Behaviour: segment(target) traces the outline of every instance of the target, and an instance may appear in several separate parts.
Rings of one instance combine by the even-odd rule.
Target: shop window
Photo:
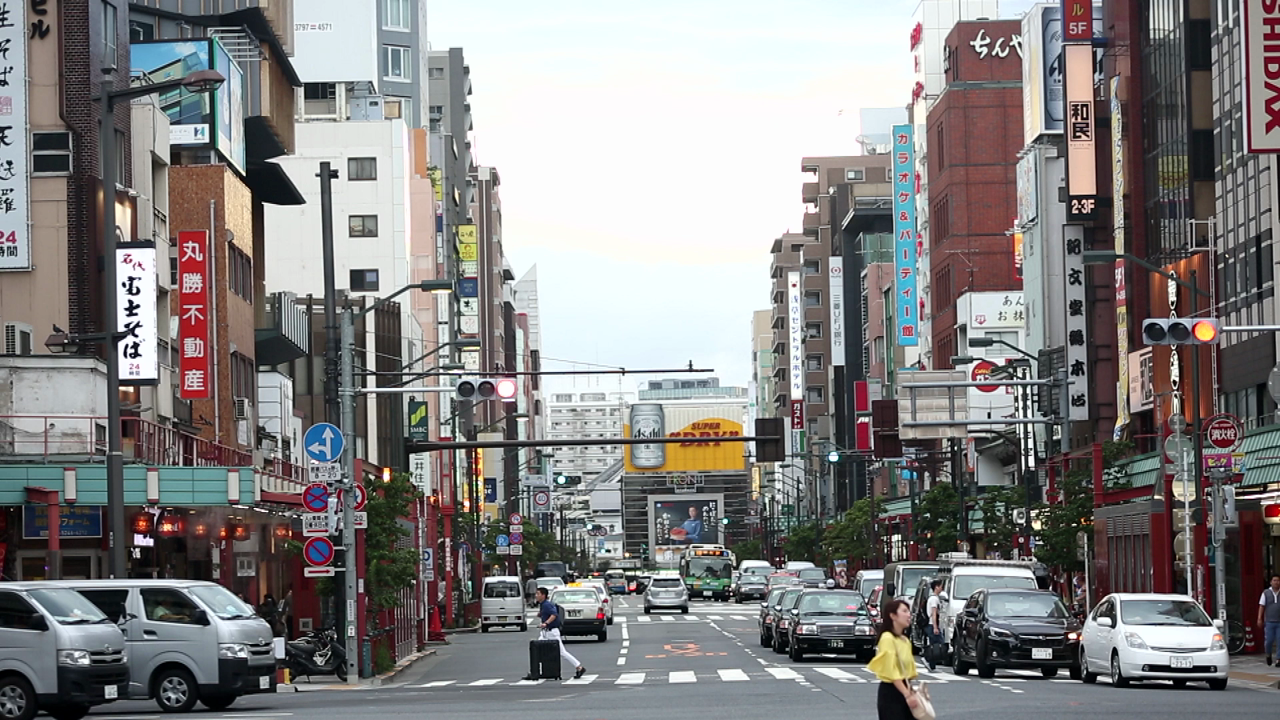
[[[146,620],[158,622],[186,624],[193,624],[198,607],[185,595],[175,590],[158,588],[140,590]]]

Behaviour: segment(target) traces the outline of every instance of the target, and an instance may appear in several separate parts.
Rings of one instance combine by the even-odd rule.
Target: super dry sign
[[[668,438],[704,438],[705,440],[680,443],[681,447],[721,445],[719,442],[710,439],[725,437],[738,437],[742,435],[741,426],[735,426],[740,429],[725,428],[721,421],[707,421],[694,423],[682,431],[669,433]]]

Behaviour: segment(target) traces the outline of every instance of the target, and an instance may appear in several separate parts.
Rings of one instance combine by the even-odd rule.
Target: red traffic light
[[[518,384],[514,378],[501,378],[496,383],[496,392],[498,397],[504,400],[510,400],[514,399],[518,391]]]
[[[1192,335],[1198,343],[1213,343],[1217,341],[1219,333],[1219,329],[1216,322],[1212,320],[1198,320],[1193,324],[1192,331]]]

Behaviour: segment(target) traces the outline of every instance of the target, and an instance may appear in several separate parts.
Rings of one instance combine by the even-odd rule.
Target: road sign
[[[514,524],[509,526],[509,533],[523,533],[523,524]]]
[[[503,547],[510,544],[509,536],[501,534],[496,536],[495,544],[499,547]]]
[[[302,516],[302,532],[304,536],[325,536],[329,534],[329,517],[327,513],[307,513]]]
[[[527,487],[548,485],[545,475],[538,474],[522,475],[520,482],[521,486]]]
[[[523,533],[512,533],[509,537],[510,543],[513,545],[518,545],[522,544],[523,540]]]
[[[309,565],[316,567],[328,565],[332,560],[334,556],[334,547],[331,541],[326,537],[311,537],[306,541],[303,551],[304,558]]]
[[[510,545],[509,551],[511,555],[522,555],[523,551],[523,545]]]
[[[355,496],[353,508],[357,513],[363,510],[367,501],[367,495],[364,485],[356,483],[355,487]]]
[[[431,581],[435,580],[434,549],[425,547],[422,551],[422,575],[424,580]]]
[[[1164,452],[1171,463],[1180,470],[1184,468],[1189,472],[1194,465],[1194,452],[1191,440],[1185,435],[1175,433],[1167,437],[1164,442]]]
[[[1180,413],[1174,413],[1168,419],[1169,430],[1173,433],[1180,434],[1185,432],[1187,428],[1187,421],[1184,415]]]
[[[326,512],[328,508],[329,495],[329,491],[326,485],[319,483],[314,483],[307,486],[304,491],[302,497],[302,503],[307,510],[313,513],[317,513]]]
[[[368,523],[368,517],[366,512],[356,512],[353,516],[353,529],[367,529]]]
[[[340,464],[336,463],[311,463],[309,466],[309,480],[313,483],[323,483],[329,486],[334,486],[341,482],[342,476],[342,469]]]
[[[510,524],[515,525],[520,525],[523,521],[523,516],[519,513],[512,513],[509,517]]]
[[[1205,439],[1208,445],[1205,449],[1206,453],[1211,450],[1226,453],[1234,451],[1242,441],[1244,436],[1243,426],[1238,418],[1231,414],[1223,413],[1210,418],[1205,424],[1204,429]]]
[[[550,506],[550,493],[545,490],[540,490],[533,493],[533,501],[535,508],[544,509]]]
[[[330,463],[339,459],[344,449],[345,441],[341,433],[336,426],[330,423],[317,423],[308,428],[303,439],[303,444],[306,454],[314,461],[320,463]]]
[[[333,577],[336,573],[335,567],[327,566],[321,567],[303,567],[304,576],[309,578],[318,577]]]

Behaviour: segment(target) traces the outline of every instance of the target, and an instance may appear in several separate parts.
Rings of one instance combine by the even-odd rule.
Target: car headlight
[[[992,627],[994,628],[989,628],[990,637],[1001,639],[1012,639],[1016,636],[1012,632],[1004,629]]]
[[[818,632],[816,625],[802,625],[804,624],[798,626],[798,633],[804,635],[817,634]]]
[[[864,635],[869,636],[874,635],[874,627],[867,625],[860,625],[855,627],[854,632],[855,635]]]
[[[87,666],[91,664],[90,653],[85,650],[60,650],[57,654],[57,660],[58,664],[66,666]]]
[[[1214,651],[1219,651],[1226,650],[1226,646],[1222,634],[1214,634],[1209,650]]]
[[[1145,650],[1149,649],[1147,645],[1140,635],[1132,631],[1124,632],[1124,638],[1128,647],[1135,649]]]
[[[249,653],[247,646],[243,644],[231,643],[229,644],[220,644],[218,647],[218,655],[219,659],[248,659]]]
[[[1081,635],[1077,632],[1067,632],[1065,636],[1066,640],[1069,642],[1079,641]]]

